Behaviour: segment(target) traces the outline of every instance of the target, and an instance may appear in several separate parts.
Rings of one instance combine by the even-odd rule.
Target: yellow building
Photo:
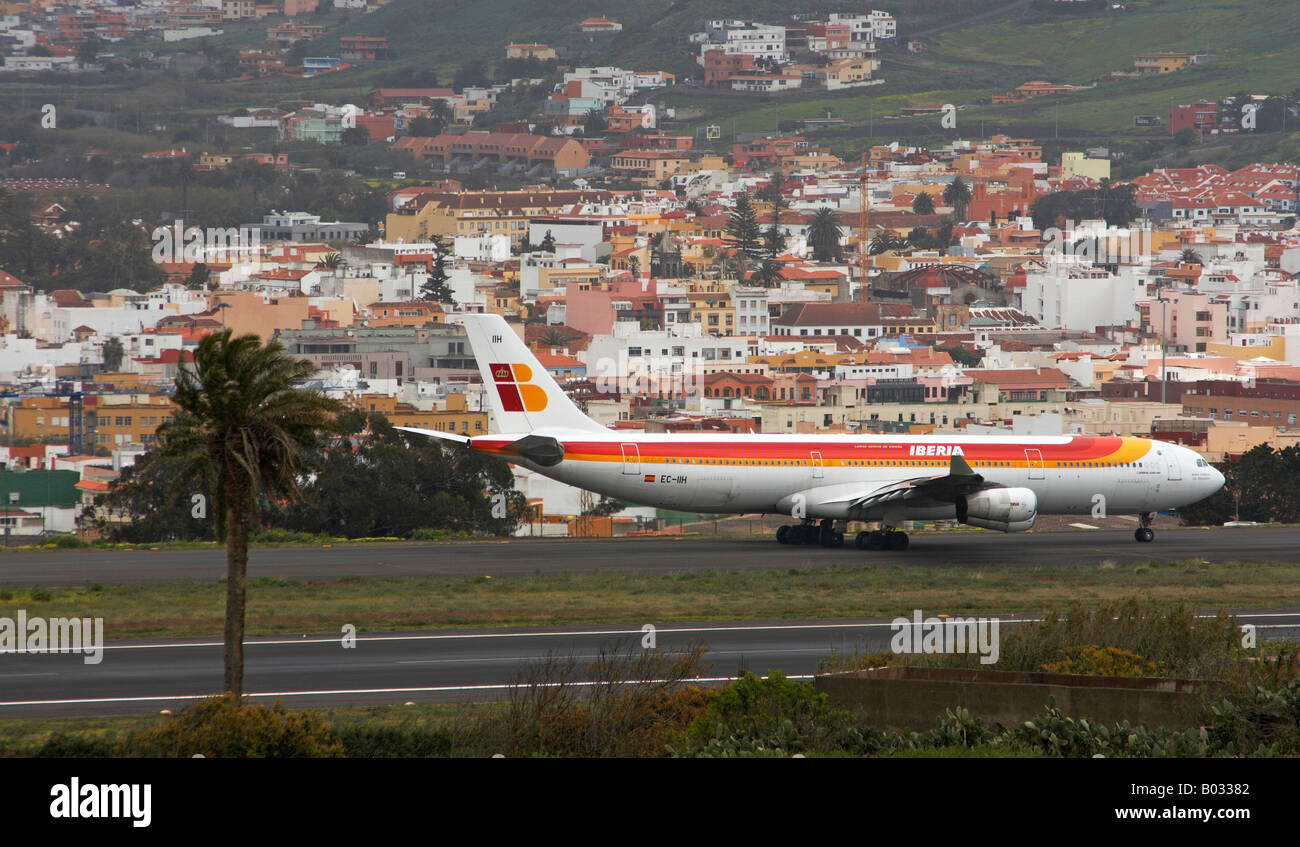
[[[1135,70],[1140,74],[1163,74],[1172,73],[1184,69],[1189,64],[1191,56],[1185,53],[1167,52],[1154,52],[1135,55],[1134,61]]]
[[[389,241],[423,242],[433,235],[454,236],[471,236],[488,234],[509,235],[513,244],[521,241],[527,233],[530,219],[561,213],[578,204],[610,202],[611,196],[608,192],[565,190],[525,190],[512,191],[439,192],[430,195],[428,201],[417,209],[390,213],[386,217],[385,238]]]
[[[1110,159],[1090,158],[1081,152],[1063,152],[1061,158],[1061,177],[1066,179],[1076,177],[1086,177],[1098,181],[1111,178],[1111,164]]]
[[[731,335],[735,324],[735,310],[729,295],[723,291],[715,293],[691,293],[687,295],[691,304],[691,320],[700,323],[705,332]]]
[[[448,395],[445,409],[422,411],[389,395],[365,394],[350,401],[350,405],[359,410],[383,414],[394,425],[471,435],[487,433],[488,429],[488,413],[469,411],[465,395],[459,394]]]
[[[85,450],[97,445],[109,449],[130,443],[152,446],[156,441],[156,428],[172,419],[175,407],[168,395],[132,394],[89,395],[83,398],[83,429]],[[12,438],[31,439],[46,443],[68,443],[70,424],[69,397],[26,397],[9,409],[7,432]]]

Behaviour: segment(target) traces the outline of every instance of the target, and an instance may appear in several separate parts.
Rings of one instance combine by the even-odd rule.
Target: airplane
[[[583,414],[500,315],[460,315],[502,433],[473,436],[408,427],[400,429],[467,446],[568,484],[631,503],[672,510],[722,514],[789,514],[797,522],[780,527],[775,537],[783,544],[843,545],[849,521],[877,522],[879,529],[859,532],[853,542],[861,550],[904,550],[909,536],[899,529],[904,521],[954,519],[961,524],[1006,532],[1031,530],[1039,515],[1137,515],[1136,541],[1152,542],[1154,513],[1197,502],[1221,489],[1225,477],[1196,452],[1180,445],[1146,438],[1111,436],[1018,437],[1014,436],[718,433],[661,434],[611,430]]]

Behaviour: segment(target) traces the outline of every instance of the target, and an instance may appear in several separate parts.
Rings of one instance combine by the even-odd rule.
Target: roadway
[[[338,634],[249,638],[246,651],[246,689],[259,702],[281,699],[286,706],[299,708],[359,705],[475,701],[502,698],[524,668],[550,657],[573,658],[578,664],[578,680],[587,680],[580,669],[605,649],[641,649],[642,624],[568,629],[484,630],[358,634],[355,648],[344,648]],[[107,643],[100,664],[86,664],[80,654],[0,654],[0,719],[123,714],[155,714],[163,709],[179,709],[219,688],[222,677],[222,649],[219,637]],[[706,644],[708,666],[702,681],[716,682],[749,669],[760,674],[776,668],[795,678],[813,674],[821,660],[833,653],[887,651],[893,631],[887,618],[865,620],[797,621],[665,625],[655,631],[658,648],[681,648],[694,641]],[[1300,636],[1300,610],[1249,610],[1238,613],[1241,622],[1256,625],[1260,639]],[[1000,625],[1012,628],[1021,618],[1005,618]]]
[[[960,531],[913,534],[911,548],[902,552],[866,552],[853,548],[789,547],[767,540],[673,537],[613,539],[520,539],[441,543],[370,543],[312,547],[256,548],[250,551],[249,578],[330,579],[349,577],[427,577],[483,574],[501,576],[553,572],[669,573],[696,570],[732,571],[843,566],[885,563],[916,567],[953,566],[959,567],[1117,564],[1198,560],[1210,562],[1289,563],[1300,559],[1300,527],[1266,528],[1241,527],[1205,529],[1159,528],[1154,543],[1135,543],[1131,529],[1067,530],[1006,535],[987,531]],[[224,549],[156,550],[141,548],[129,551],[86,550],[0,553],[0,585],[47,586],[221,579],[226,569]]]

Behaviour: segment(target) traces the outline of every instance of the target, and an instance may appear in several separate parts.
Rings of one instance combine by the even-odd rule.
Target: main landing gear
[[[838,547],[844,544],[844,534],[842,529],[837,529],[831,519],[824,519],[818,526],[813,520],[806,520],[799,524],[782,526],[777,530],[776,537],[777,541],[782,544],[805,545],[819,544],[825,547]]]
[[[1136,541],[1144,543],[1148,543],[1154,541],[1154,531],[1149,527],[1155,516],[1154,513],[1147,512],[1139,514],[1140,527],[1135,530],[1134,536]]]
[[[888,550],[899,551],[907,549],[909,542],[909,537],[905,532],[883,528],[875,531],[865,531],[858,533],[855,542],[858,549],[867,550]]]

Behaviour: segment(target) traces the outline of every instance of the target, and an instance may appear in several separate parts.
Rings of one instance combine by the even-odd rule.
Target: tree
[[[538,248],[540,252],[554,253],[556,244],[552,231],[548,229],[545,233],[544,237]]]
[[[932,196],[927,192],[924,191],[917,194],[913,201],[912,208],[913,213],[919,215],[929,215],[934,214],[934,205]]]
[[[954,208],[954,217],[958,220],[964,220],[971,200],[971,193],[969,187],[958,175],[945,189],[942,196],[945,203]]]
[[[832,209],[826,207],[818,210],[808,228],[808,243],[812,247],[814,260],[819,262],[834,261],[842,261],[843,255],[841,243],[841,234],[838,217]]]
[[[585,136],[595,136],[605,132],[608,128],[608,122],[602,110],[594,108],[585,114],[583,122],[583,131]]]
[[[1178,261],[1182,264],[1188,264],[1203,265],[1204,262],[1200,254],[1191,247],[1187,247],[1182,250]]]
[[[895,235],[886,231],[881,231],[869,244],[868,250],[871,255],[879,255],[886,252],[906,249],[910,245],[907,239]]]
[[[124,356],[124,347],[121,341],[118,337],[114,336],[107,341],[103,346],[102,354],[106,371],[115,372],[120,369]]]
[[[761,259],[763,251],[761,242],[762,234],[749,194],[745,192],[738,195],[728,221],[727,231],[729,239],[736,250],[739,263],[739,272],[738,279],[744,280],[746,261]]]
[[[752,277],[758,282],[765,287],[771,287],[784,279],[781,263],[770,258],[764,258],[760,262],[758,267]]]
[[[193,367],[182,369],[177,378],[174,400],[178,409],[172,421],[158,428],[160,458],[176,463],[178,482],[201,482],[210,494],[217,536],[225,540],[227,555],[227,583],[225,637],[225,689],[239,698],[243,688],[245,600],[250,524],[258,517],[258,493],[276,501],[301,498],[300,478],[309,452],[317,449],[320,433],[336,428],[337,403],[318,392],[294,387],[314,374],[314,365],[287,355],[277,341],[263,345],[258,335],[233,336],[230,329],[204,337],[195,351]]]
[[[634,278],[639,278],[640,260],[637,255],[631,255],[628,259],[628,267]]]
[[[200,289],[206,287],[210,281],[211,277],[211,273],[209,268],[204,262],[198,262],[193,267],[186,281],[186,287],[193,289]]]
[[[430,274],[428,279],[420,288],[420,298],[426,300],[432,300],[443,303],[454,303],[453,293],[448,284],[448,277],[445,267],[446,257],[451,249],[442,235],[433,235],[432,240],[434,247],[434,254],[431,260]]]
[[[340,140],[344,146],[353,147],[364,147],[369,144],[371,137],[369,131],[363,127],[351,127],[342,131]]]
[[[338,252],[331,252],[322,257],[316,264],[316,269],[335,271],[343,267],[344,263],[342,255]]]

